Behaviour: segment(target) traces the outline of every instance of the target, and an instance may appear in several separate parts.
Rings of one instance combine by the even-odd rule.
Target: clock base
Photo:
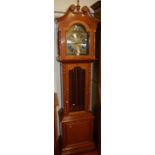
[[[63,117],[62,122],[62,155],[72,155],[82,153],[95,150],[95,145],[93,141],[93,127],[94,117],[92,113],[90,112],[73,112],[75,113],[71,113],[66,116]]]
[[[68,146],[64,148],[63,147],[62,154],[63,155],[81,155],[79,154],[83,153],[95,150],[96,148],[95,149],[95,144],[92,142],[84,142],[82,143],[76,144]]]

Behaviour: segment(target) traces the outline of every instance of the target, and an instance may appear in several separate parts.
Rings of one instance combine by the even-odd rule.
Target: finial
[[[80,4],[79,6],[80,1],[79,3],[80,0],[77,0],[77,11],[81,10],[80,9]]]
[[[77,6],[79,6],[79,0],[77,0]]]

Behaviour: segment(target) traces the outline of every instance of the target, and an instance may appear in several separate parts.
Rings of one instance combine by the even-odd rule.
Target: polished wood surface
[[[93,141],[93,128],[94,116],[89,112],[83,112],[85,111],[81,112],[71,113],[65,116],[62,121],[62,130],[64,134],[63,139],[63,147],[62,154],[71,154],[80,153],[78,154],[85,152],[96,149]]]
[[[83,115],[81,115],[81,116],[77,114],[75,115],[70,116],[66,116],[62,122],[63,127],[62,127],[65,134],[66,135],[70,135],[68,136],[67,136],[63,138],[64,142],[64,146],[65,146],[82,142],[88,141],[92,141],[93,124],[93,120],[94,118],[92,114],[90,113],[86,114],[88,113],[83,113]]]
[[[93,114],[90,111],[90,98],[91,76],[91,64],[95,59],[95,35],[97,24],[99,20],[93,17],[88,8],[88,7],[84,6],[81,9],[79,5],[71,5],[63,16],[55,19],[58,26],[58,55],[57,59],[61,65],[62,90],[63,106],[61,123],[62,129],[62,155],[68,155],[81,154],[84,152],[90,151],[95,149],[95,145],[93,140],[94,118]],[[89,34],[88,51],[88,55],[67,55],[67,50],[66,46],[67,46],[66,34],[70,27],[75,24],[81,24]]]

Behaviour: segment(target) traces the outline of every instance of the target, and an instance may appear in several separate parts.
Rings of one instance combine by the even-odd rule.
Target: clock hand
[[[78,45],[77,47],[76,50],[77,48],[76,54],[79,55],[80,55],[80,49]]]

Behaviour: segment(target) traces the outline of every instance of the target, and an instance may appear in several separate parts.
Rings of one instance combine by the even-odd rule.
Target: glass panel
[[[85,29],[82,25],[78,24],[76,24],[72,26],[69,31],[68,30],[66,35],[67,45],[67,55],[77,55],[75,56],[84,55],[88,55],[89,36],[89,32],[88,34]]]
[[[75,67],[75,68],[69,71],[69,100],[70,110],[68,111],[72,111],[71,112],[84,110],[85,100],[85,70],[80,68],[81,67]]]

